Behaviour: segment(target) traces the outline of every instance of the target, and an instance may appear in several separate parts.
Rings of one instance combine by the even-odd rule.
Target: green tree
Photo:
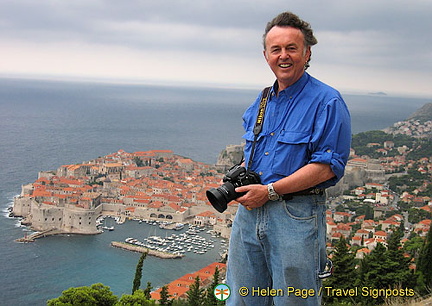
[[[147,282],[147,286],[146,289],[143,290],[144,293],[147,299],[150,300],[151,298],[151,292],[153,288],[154,287],[152,287],[150,282]]]
[[[142,290],[137,290],[131,295],[123,295],[120,299],[115,305],[116,306],[132,306],[151,305],[156,305],[155,301],[151,301],[147,298]]]
[[[432,213],[421,209],[414,208],[410,208],[408,211],[409,214],[408,221],[412,223],[417,223],[425,219],[429,219],[432,218]]]
[[[343,204],[340,204],[336,206],[335,209],[336,212],[345,212],[345,208]]]
[[[341,239],[336,243],[334,256],[332,258],[334,269],[333,274],[331,277],[324,281],[324,286],[329,287],[340,289],[351,289],[357,278],[357,274],[355,270],[355,254],[349,252],[346,239],[342,236]],[[329,297],[325,296],[324,299],[327,302],[339,302],[346,301],[346,297],[339,299],[335,296],[331,296]]]
[[[144,163],[141,158],[140,158],[136,156],[134,157],[134,161],[137,167],[143,167],[144,165]]]
[[[207,306],[224,305],[224,303],[223,302],[218,300],[214,294],[214,290],[217,285],[219,284],[219,280],[220,274],[218,267],[216,267],[215,270],[213,277],[212,283],[210,285],[206,290],[205,295],[204,305]]]
[[[424,284],[426,286],[425,291],[428,290],[432,290],[432,259],[431,261],[432,255],[432,231],[430,228],[424,244],[420,252],[420,254],[418,260],[417,268],[419,272],[420,273],[421,273]]]
[[[393,287],[398,286],[402,288],[412,288],[415,286],[416,282],[415,278],[409,269],[409,262],[410,258],[406,258],[401,247],[400,241],[403,236],[403,227],[398,227],[400,228],[391,234],[388,240],[388,246],[386,254],[388,258],[389,264],[387,273],[393,280]]]
[[[367,256],[361,261],[360,270],[359,280],[360,286],[368,287],[376,289],[386,289],[393,286],[393,281],[392,277],[388,274],[390,265],[388,258],[386,254],[386,248],[380,243],[378,243],[375,249]],[[374,300],[372,297],[362,297],[362,301],[365,305],[369,305],[382,304],[384,300],[380,297]]]
[[[189,306],[189,305],[186,300],[178,299],[174,299],[173,298],[172,303],[173,301],[172,306]]]
[[[365,208],[365,219],[368,220],[368,219],[370,220],[374,218],[374,211],[372,206],[368,204],[367,204]]]
[[[187,292],[187,297],[188,305],[193,306],[199,306],[203,305],[204,288],[200,288],[200,280],[199,276],[197,276],[194,283],[190,286],[190,288]]]
[[[173,304],[173,302],[170,298],[171,296],[168,291],[168,285],[167,287],[166,285],[161,288],[159,303],[161,305],[167,305],[169,306]]]
[[[412,258],[418,258],[424,242],[423,238],[415,234],[409,237],[409,240],[404,243],[404,248],[403,246],[404,251],[410,255],[411,255]]]
[[[426,139],[422,140],[423,139],[418,139],[417,142],[418,142],[418,146],[416,146],[416,150],[411,151],[407,154],[407,158],[413,160],[418,160],[426,156],[430,156],[430,152],[432,151],[432,144],[430,141],[430,139]]]
[[[118,300],[117,296],[116,296],[111,292],[110,288],[100,283],[89,286],[72,288],[63,291],[61,296],[47,301],[47,306],[70,306],[74,305],[87,306],[92,306],[96,305],[101,306],[113,306]]]
[[[133,285],[132,292],[133,293],[139,289],[141,284],[142,272],[143,263],[147,255],[147,252],[144,253],[143,252],[138,262],[136,269],[135,276],[133,281]]]

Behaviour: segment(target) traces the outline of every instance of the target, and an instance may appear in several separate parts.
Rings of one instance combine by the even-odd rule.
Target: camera
[[[235,191],[235,188],[242,186],[253,184],[260,184],[261,182],[260,178],[258,174],[252,171],[248,171],[246,168],[239,165],[235,165],[226,173],[223,179],[224,184],[217,188],[212,188],[206,191],[206,195],[208,199],[212,205],[217,211],[221,213],[227,209],[227,204],[232,201],[245,194],[246,193],[239,193]]]

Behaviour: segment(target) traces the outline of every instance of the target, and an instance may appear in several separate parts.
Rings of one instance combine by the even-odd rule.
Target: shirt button
[[[269,156],[269,152],[265,152],[266,157],[268,154]]]
[[[263,172],[259,172],[259,175],[263,175]]]
[[[331,149],[329,149],[325,152],[330,153],[332,152]]]
[[[274,135],[273,131],[272,133],[270,133],[271,136],[275,136]]]

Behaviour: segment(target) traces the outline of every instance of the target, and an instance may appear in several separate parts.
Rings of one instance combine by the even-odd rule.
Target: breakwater
[[[130,251],[144,253],[148,253],[148,255],[156,256],[156,257],[164,259],[170,259],[181,258],[185,255],[177,254],[173,254],[160,251],[156,250],[149,249],[144,247],[132,245],[128,243],[122,242],[118,242],[114,241],[110,244],[114,247],[121,248]]]

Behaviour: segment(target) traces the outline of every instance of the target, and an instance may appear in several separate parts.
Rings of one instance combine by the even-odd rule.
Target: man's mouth
[[[292,64],[290,63],[285,63],[277,65],[281,68],[288,68],[292,66]]]

